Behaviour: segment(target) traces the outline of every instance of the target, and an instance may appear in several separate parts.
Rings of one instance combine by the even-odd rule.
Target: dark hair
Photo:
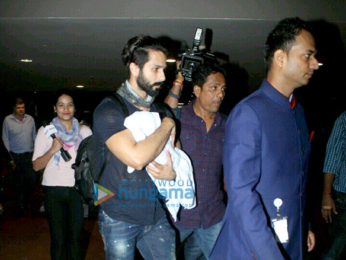
[[[23,104],[25,104],[25,101],[20,97],[18,97],[14,99],[13,103],[13,107],[16,107],[16,105]]]
[[[54,106],[57,104],[58,100],[62,95],[66,95],[71,97],[74,102],[74,98],[71,90],[67,89],[60,89],[54,92],[54,97],[53,102]]]
[[[300,34],[303,29],[311,33],[312,29],[308,23],[304,21],[297,17],[295,18],[287,18],[279,22],[273,30],[268,35],[266,43],[264,47],[264,57],[266,65],[267,70],[270,70],[272,63],[275,51],[279,49],[283,50],[288,54],[292,47],[295,42],[295,37]]]
[[[149,59],[149,50],[162,51],[167,57],[167,51],[161,44],[158,40],[149,36],[145,35],[140,35],[130,39],[127,43],[123,50],[121,55],[123,64],[126,66],[126,71],[128,78],[130,74],[129,64],[133,62],[138,65],[143,70],[144,65]]]
[[[192,82],[193,86],[197,85],[202,88],[208,76],[213,73],[214,74],[219,72],[220,73],[226,78],[226,74],[225,70],[218,65],[216,64],[206,64],[198,66],[193,70],[192,75]]]

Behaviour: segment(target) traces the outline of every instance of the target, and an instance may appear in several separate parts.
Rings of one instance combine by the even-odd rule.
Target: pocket
[[[115,226],[119,226],[123,223],[124,223],[123,221],[119,221],[115,219],[114,219],[109,216],[102,210],[101,212],[100,210],[99,217],[99,222],[103,224],[103,225],[115,227]]]

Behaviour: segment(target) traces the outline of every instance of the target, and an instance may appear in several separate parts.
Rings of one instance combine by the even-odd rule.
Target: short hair
[[[140,35],[130,39],[125,46],[121,53],[123,63],[126,67],[126,71],[128,78],[130,75],[130,71],[129,66],[131,62],[133,62],[138,65],[143,70],[144,65],[149,59],[149,50],[160,51],[164,53],[167,57],[167,50],[161,44],[159,40],[151,37],[147,35]]]
[[[264,48],[264,57],[267,70],[269,71],[271,67],[273,60],[274,54],[278,49],[282,49],[288,54],[292,47],[295,42],[295,37],[300,34],[303,29],[311,33],[312,29],[310,25],[305,21],[301,20],[298,16],[294,18],[287,18],[279,22],[276,26],[269,34],[266,41]]]
[[[59,98],[63,95],[66,95],[71,97],[74,103],[74,99],[72,91],[68,89],[64,88],[60,89],[58,89],[58,90],[54,92],[54,96],[53,103],[55,107],[57,103]]]
[[[21,104],[25,104],[25,101],[20,97],[18,97],[14,99],[13,103],[13,107],[17,107],[16,106]]]
[[[192,72],[192,82],[193,86],[197,85],[201,88],[203,88],[203,86],[206,81],[207,77],[211,74],[220,73],[226,78],[226,74],[225,70],[218,65],[216,64],[204,64],[194,68]]]

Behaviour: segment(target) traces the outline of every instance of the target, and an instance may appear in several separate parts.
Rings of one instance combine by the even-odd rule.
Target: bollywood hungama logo
[[[169,181],[165,180],[150,180],[152,181],[137,179],[132,179],[130,180],[124,179],[122,183],[119,186],[118,193],[119,191],[118,197],[126,200],[131,199],[149,199],[149,201],[157,201],[160,199],[168,200],[173,199],[192,199],[194,196],[194,191],[192,187],[192,181],[188,180],[185,184],[184,180],[178,180],[176,183],[174,179]]]

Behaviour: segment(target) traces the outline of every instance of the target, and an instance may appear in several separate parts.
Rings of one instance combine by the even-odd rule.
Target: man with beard
[[[98,162],[100,169],[106,155],[110,151],[109,159],[105,166],[100,184],[116,195],[101,203],[99,215],[99,229],[104,241],[107,259],[134,259],[135,246],[145,259],[175,259],[175,232],[169,223],[162,202],[158,197],[157,188],[148,175],[147,171],[160,180],[174,180],[176,175],[173,169],[170,154],[167,154],[168,160],[164,166],[153,162],[163,149],[170,136],[175,137],[175,124],[173,119],[169,117],[164,117],[160,127],[151,135],[144,140],[137,143],[132,134],[124,125],[124,116],[122,112],[122,108],[109,98],[105,98],[94,111],[94,125],[93,130],[97,146]],[[138,111],[145,111],[158,112],[162,107],[158,106],[154,101],[165,78],[164,70],[166,66],[166,51],[157,40],[149,36],[142,35],[130,39],[122,51],[122,59],[127,71],[128,79],[117,91],[117,95],[122,99],[130,115]],[[128,165],[136,170],[130,175],[127,170]],[[164,113],[169,114],[168,109]]]
[[[224,137],[226,117],[218,111],[225,94],[226,84],[224,70],[216,65],[206,64],[196,67],[192,74],[192,81],[193,89],[196,99],[188,105],[183,107],[179,113],[178,113],[181,125],[181,130],[180,139],[182,150],[186,152],[191,159],[193,166],[195,181],[197,204],[195,208],[187,210],[183,209],[181,210],[178,221],[174,223],[179,232],[180,240],[182,242],[186,240],[184,244],[184,256],[186,260],[193,260],[198,259],[203,255],[208,257],[213,247],[221,228],[221,223],[225,210],[223,191],[222,160],[222,149]],[[173,108],[177,108],[178,99],[178,95],[181,91],[183,78],[179,72],[175,81],[165,101],[168,104]]]

